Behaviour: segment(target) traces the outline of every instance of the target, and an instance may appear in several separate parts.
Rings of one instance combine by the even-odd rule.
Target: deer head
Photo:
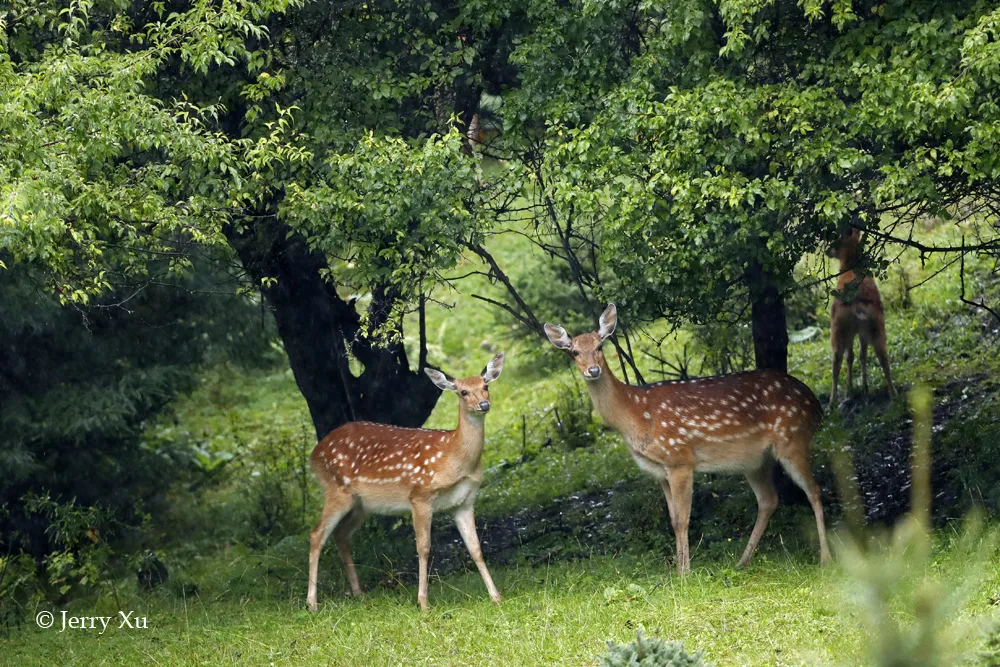
[[[462,379],[455,379],[435,369],[425,368],[424,371],[436,386],[443,391],[452,391],[458,394],[462,408],[471,413],[486,413],[490,410],[489,389],[488,384],[498,379],[502,371],[505,357],[504,353],[500,352],[488,363],[480,375]]]
[[[585,380],[591,381],[599,379],[607,370],[607,365],[602,350],[602,343],[613,334],[617,321],[617,313],[615,303],[610,303],[600,317],[598,331],[585,333],[572,337],[560,325],[545,324],[544,329],[549,341],[558,348],[565,350],[572,356],[577,367]]]

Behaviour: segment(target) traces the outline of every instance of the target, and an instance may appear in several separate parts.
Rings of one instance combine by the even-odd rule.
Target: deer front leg
[[[678,573],[682,575],[690,572],[690,558],[688,538],[688,531],[693,491],[693,470],[688,467],[667,467],[667,480],[671,493],[673,509],[673,526],[676,542]]]
[[[310,534],[310,544],[307,601],[309,611],[318,611],[317,593],[318,569],[319,558],[323,547],[330,534],[345,515],[351,510],[351,500],[349,495],[337,489],[327,488],[325,494],[325,502],[321,518]]]
[[[419,565],[418,602],[421,610],[428,610],[428,562],[430,547],[430,534],[432,513],[432,506],[429,500],[421,499],[413,499],[412,504],[412,511]]]
[[[454,515],[455,522],[470,555],[476,565],[493,602],[499,604],[501,600],[501,596],[492,579],[482,555],[481,548],[475,525],[473,505],[469,504],[461,507]]]

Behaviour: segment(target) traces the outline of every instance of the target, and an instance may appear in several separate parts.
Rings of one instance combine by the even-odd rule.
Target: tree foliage
[[[804,253],[825,247],[847,224],[870,230],[877,272],[885,267],[885,245],[912,243],[915,223],[922,218],[962,219],[971,237],[968,251],[995,253],[1000,249],[997,224],[997,159],[991,148],[997,129],[997,10],[986,2],[721,2],[694,0],[668,4],[588,5],[576,20],[548,18],[549,31],[528,36],[511,60],[525,63],[519,88],[505,96],[505,140],[490,150],[511,160],[533,197],[538,241],[545,248],[555,236],[564,248],[562,256],[601,298],[616,297],[631,321],[671,320],[704,323],[739,320],[753,306],[755,332],[770,317],[784,319],[779,297],[794,289],[793,268]],[[531,41],[535,36],[560,48],[547,49]],[[592,21],[585,32],[574,23]]]
[[[197,252],[241,262],[243,279],[267,299],[320,435],[347,419],[376,418],[419,424],[434,401],[420,399],[387,414],[379,397],[390,387],[423,385],[402,345],[402,315],[419,307],[461,255],[471,251],[512,294],[503,307],[525,327],[538,330],[538,318],[485,248],[498,220],[516,219],[553,259],[565,264],[578,315],[597,317],[602,300],[618,300],[626,323],[743,321],[750,311],[758,364],[784,366],[784,294],[795,288],[792,269],[803,254],[829,242],[848,223],[869,230],[878,259],[886,243],[910,243],[913,223],[924,216],[967,218],[973,251],[998,252],[996,227],[998,12],[985,2],[683,0],[679,2],[338,2],[178,0],[168,5],[109,0],[20,2],[5,14],[6,35],[0,45],[0,202],[0,248],[11,260],[45,266],[64,301],[83,302],[110,288],[185,271]],[[487,97],[501,133],[475,152],[463,136]],[[633,360],[628,327],[615,343],[623,359]]]
[[[150,509],[163,500],[167,481],[183,470],[184,458],[170,458],[170,452],[154,452],[142,446],[141,439],[146,423],[162,411],[177,393],[192,388],[197,367],[208,359],[264,363],[273,331],[255,318],[253,305],[235,297],[220,297],[205,290],[217,276],[200,270],[181,285],[156,285],[135,293],[105,295],[86,306],[67,307],[43,290],[39,274],[20,267],[0,275],[0,389],[0,429],[5,437],[0,452],[0,505],[8,513],[0,543],[7,554],[24,550],[36,556],[46,552],[50,539],[41,518],[26,509],[25,494],[43,492],[62,502],[76,501],[82,508],[100,504],[124,522],[133,521],[137,505]]]
[[[37,262],[51,271],[63,301],[85,303],[95,295],[149,274],[151,264],[168,257],[167,271],[174,274],[190,267],[190,259],[177,250],[183,245],[224,246],[221,227],[231,209],[254,205],[274,163],[304,159],[304,151],[285,142],[289,110],[282,110],[271,130],[252,137],[229,137],[215,126],[221,110],[219,102],[199,104],[183,96],[155,96],[149,85],[171,67],[198,73],[243,63],[252,70],[257,59],[248,42],[267,34],[259,19],[288,8],[288,2],[194,3],[176,12],[159,3],[144,11],[122,1],[84,1],[67,4],[52,2],[15,2],[5,18],[5,37],[0,44],[0,89],[4,101],[0,121],[0,200],[4,201],[0,247],[16,262]]]

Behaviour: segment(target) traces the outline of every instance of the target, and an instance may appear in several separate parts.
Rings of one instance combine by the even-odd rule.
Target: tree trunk
[[[335,286],[321,277],[320,271],[328,266],[322,254],[310,250],[305,239],[274,218],[259,218],[244,231],[227,228],[226,235],[244,267],[259,286],[263,278],[274,278],[278,282],[262,287],[262,294],[270,305],[297,384],[307,403],[318,439],[347,421],[367,420],[413,427],[422,425],[434,407],[441,392],[419,371],[410,370],[404,346],[400,343],[382,347],[374,346],[363,334],[361,320],[353,301],[347,302],[338,295]],[[392,307],[393,295],[377,291],[369,311],[370,319],[377,325],[385,322]],[[364,367],[358,376],[351,372],[348,352]]]
[[[788,342],[785,311],[782,295],[771,275],[757,262],[753,261],[749,267],[748,276],[750,285],[752,333],[755,355],[755,365],[757,369],[771,369],[787,372],[787,348]]]

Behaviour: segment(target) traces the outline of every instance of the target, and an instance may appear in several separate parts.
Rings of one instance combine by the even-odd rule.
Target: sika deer
[[[364,521],[368,512],[383,514],[412,511],[419,562],[418,604],[427,610],[427,574],[432,513],[436,510],[455,508],[455,523],[493,601],[498,604],[501,598],[483,559],[474,521],[473,505],[483,476],[482,458],[485,414],[490,410],[489,384],[500,377],[505,358],[502,352],[494,357],[479,376],[456,380],[436,370],[425,368],[425,372],[439,389],[455,392],[459,397],[458,427],[452,431],[406,428],[363,422],[346,423],[328,434],[312,452],[312,468],[324,489],[325,503],[321,519],[311,534],[307,604],[310,610],[317,610],[317,580],[319,555],[326,540],[332,531],[354,596],[362,594],[350,551],[350,537]]]
[[[702,379],[633,386],[622,383],[611,373],[601,349],[602,342],[612,334],[616,325],[616,306],[611,303],[600,317],[599,331],[571,337],[561,326],[545,324],[545,333],[554,345],[569,352],[586,381],[593,403],[603,420],[620,433],[639,467],[659,481],[666,499],[676,541],[678,571],[682,574],[690,570],[688,531],[695,471],[744,473],[758,500],[758,518],[738,566],[747,566],[779,500],[772,479],[773,462],[778,461],[809,498],[816,520],[822,564],[829,560],[820,491],[812,476],[808,448],[822,417],[821,405],[807,386],[787,374],[770,370],[745,372]]]
[[[831,346],[833,354],[833,381],[830,402],[831,410],[837,405],[838,384],[842,360],[845,352],[847,356],[847,384],[849,394],[853,389],[854,337],[860,337],[860,362],[863,390],[868,393],[868,346],[872,345],[881,364],[890,396],[896,396],[896,390],[892,384],[885,326],[885,315],[878,288],[870,275],[858,275],[854,270],[858,264],[861,239],[860,230],[854,229],[843,233],[838,241],[828,251],[828,256],[839,259],[841,269],[836,291],[844,297],[834,296],[831,315]]]

